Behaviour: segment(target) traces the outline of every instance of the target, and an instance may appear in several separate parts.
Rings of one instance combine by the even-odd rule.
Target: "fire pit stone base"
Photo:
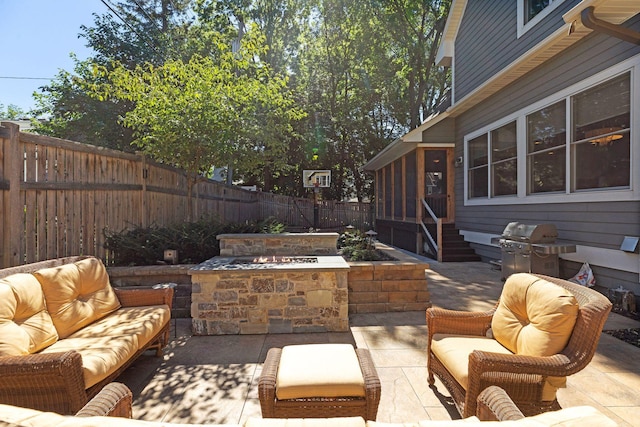
[[[200,335],[248,334],[315,332],[340,332],[348,330],[348,289],[347,278],[348,266],[341,257],[333,257],[337,263],[341,260],[345,264],[328,270],[325,263],[319,263],[322,267],[315,269],[306,265],[307,271],[287,269],[278,269],[275,264],[271,270],[258,269],[252,270],[191,270],[192,282],[192,316],[193,334]]]

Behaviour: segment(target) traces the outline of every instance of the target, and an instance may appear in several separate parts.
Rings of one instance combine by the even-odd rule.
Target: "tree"
[[[264,48],[262,39],[255,30],[244,37],[240,49],[235,53],[223,41],[218,44],[220,55],[216,58],[194,55],[187,63],[180,60],[169,60],[159,67],[149,64],[130,70],[120,64],[114,65],[112,70],[106,67],[96,68],[97,74],[108,79],[108,83],[94,86],[93,93],[97,98],[120,100],[134,103],[134,108],[125,114],[123,124],[135,131],[133,143],[158,161],[184,169],[187,173],[189,198],[198,175],[206,173],[213,165],[228,164],[240,170],[255,169],[268,165],[273,170],[280,170],[286,167],[286,139],[281,136],[291,132],[291,122],[302,117],[301,111],[296,108],[286,86],[286,79],[273,75],[268,67],[255,59]],[[187,214],[192,219],[192,211]]]
[[[21,108],[14,104],[8,104],[5,111],[4,104],[0,104],[0,119],[13,120],[21,119],[25,117],[25,112]]]
[[[185,13],[191,0],[125,0],[114,5],[114,14],[94,15],[94,27],[82,26],[80,36],[87,40],[87,46],[94,50],[94,56],[82,62],[74,58],[74,71],[61,70],[50,84],[42,87],[40,93],[35,93],[36,107],[32,113],[37,116],[45,116],[50,119],[36,125],[36,131],[43,134],[131,152],[132,132],[119,122],[119,118],[134,107],[131,102],[111,99],[100,100],[91,96],[89,88],[105,82],[92,72],[95,66],[109,67],[112,62],[117,62],[130,69],[142,63],[162,64],[167,58],[187,56],[197,47],[185,48],[189,25]]]
[[[378,28],[382,26],[387,29],[388,47],[395,54],[389,58],[405,81],[403,97],[405,104],[405,110],[408,115],[408,129],[415,129],[429,115],[446,95],[449,80],[448,75],[435,65],[435,57],[443,33],[452,0],[400,0],[373,1],[371,10],[379,24]]]
[[[32,113],[36,116],[48,116],[47,120],[41,121],[35,125],[36,131],[41,134],[126,151],[132,151],[131,142],[133,138],[131,130],[126,128],[119,123],[119,118],[133,107],[131,102],[119,100],[100,100],[93,98],[87,89],[87,85],[94,85],[99,82],[93,72],[94,63],[90,61],[79,61],[75,59],[74,73],[61,70],[53,81],[44,88],[42,93],[34,93],[36,107]]]

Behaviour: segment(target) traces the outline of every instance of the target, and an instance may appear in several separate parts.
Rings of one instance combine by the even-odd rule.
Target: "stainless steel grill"
[[[556,226],[552,224],[524,224],[517,222],[511,222],[506,226],[497,242],[501,248],[502,260],[502,278],[505,279],[514,273],[521,272],[535,273],[558,277],[559,273],[559,254],[575,252],[577,247],[573,244],[569,244],[556,241],[558,234]]]

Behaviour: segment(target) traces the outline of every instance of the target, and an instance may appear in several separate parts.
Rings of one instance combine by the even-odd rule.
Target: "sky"
[[[81,25],[93,26],[93,12],[101,15],[108,12],[107,7],[99,0],[0,0],[0,102],[5,112],[8,105],[14,104],[26,112],[36,106],[31,94],[41,86],[48,84],[50,79],[56,76],[60,70],[72,71],[74,63],[70,57],[71,52],[75,53],[79,60],[83,60],[90,56],[92,51],[85,47],[86,40],[78,37]]]

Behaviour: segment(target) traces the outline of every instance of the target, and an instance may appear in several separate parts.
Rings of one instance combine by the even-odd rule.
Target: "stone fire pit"
[[[276,242],[265,240],[265,234],[256,235],[259,243],[252,242],[252,235],[243,234],[241,239],[231,234],[234,245],[225,245],[225,235],[217,236],[221,241],[221,248],[237,245],[238,256],[227,256],[215,257],[190,269],[192,284],[192,302],[191,309],[193,333],[198,335],[247,334],[313,332],[340,332],[348,330],[348,278],[349,264],[339,255],[311,255],[313,233],[302,233],[303,246],[295,242],[295,235],[272,235],[274,240],[285,243],[289,250],[293,247],[305,248],[302,254],[291,253],[283,255],[285,251]],[[324,253],[330,245],[325,244],[329,234],[337,242],[338,233],[318,233],[318,238],[323,241],[319,246]],[[271,253],[259,255],[252,253],[256,247]]]

